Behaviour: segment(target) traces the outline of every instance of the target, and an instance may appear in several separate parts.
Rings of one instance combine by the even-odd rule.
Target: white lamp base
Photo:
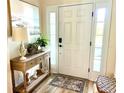
[[[19,59],[23,61],[24,60],[26,60],[26,57],[23,56]]]

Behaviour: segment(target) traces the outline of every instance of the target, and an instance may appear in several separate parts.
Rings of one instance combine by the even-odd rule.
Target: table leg
[[[26,78],[26,74],[27,73],[23,72],[24,82],[24,93],[27,93],[26,89],[27,85]]]
[[[14,74],[14,70],[11,70],[12,77],[12,81],[13,89],[13,93],[15,93],[15,81]]]

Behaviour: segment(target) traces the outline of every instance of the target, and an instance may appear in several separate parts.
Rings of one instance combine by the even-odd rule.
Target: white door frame
[[[57,45],[56,51],[57,55],[56,59],[56,63],[57,67],[56,66],[57,70],[56,71],[52,71],[52,73],[59,73],[59,57],[58,50],[59,52],[58,45],[59,31],[59,19],[58,21],[59,17],[59,7],[69,6],[80,5],[89,4],[93,4],[93,8],[94,6],[94,1],[90,2],[84,2],[78,3],[66,4],[56,5],[48,6],[46,10],[46,24],[47,34],[50,35],[50,31],[49,33],[50,29],[49,22],[49,13],[51,12],[55,12],[56,14],[56,18],[57,16],[56,21],[56,32],[57,30],[56,34],[56,38],[57,36],[56,41],[56,47]]]
[[[50,38],[50,31],[49,33],[50,29],[50,21],[49,23],[50,19],[50,15],[49,14],[54,12],[55,14],[56,12],[56,52],[55,50],[56,54],[56,60],[55,64],[56,62],[56,67],[53,67],[51,64],[52,73],[58,73],[58,25],[59,27],[58,22],[58,6],[49,6],[48,8],[47,6],[46,13],[46,25],[47,33],[49,36]]]
[[[59,34],[58,33],[59,27],[58,22],[59,14],[58,16],[59,8],[59,7],[64,6],[76,5],[83,4],[93,4],[93,11],[97,10],[95,9],[97,8],[104,5],[105,6],[108,8],[108,19],[106,21],[106,26],[105,24],[106,28],[105,27],[106,31],[106,40],[103,40],[107,42],[106,43],[104,47],[105,51],[104,49],[104,54],[106,54],[103,59],[104,59],[104,68],[103,66],[104,70],[103,71],[105,75],[106,71],[106,66],[107,68],[106,64],[107,66],[106,62],[107,58],[107,54],[109,39],[110,27],[111,13],[112,1],[110,0],[108,3],[108,1],[106,2],[102,2],[104,1],[100,2],[84,3],[80,3],[70,4],[56,5],[51,6],[47,7],[47,14],[46,12],[47,17],[46,20],[47,20],[46,24],[47,28],[47,32],[49,32],[49,26],[47,26],[49,22],[48,17],[48,13],[51,12],[56,12],[57,18],[57,28],[56,29],[57,33],[56,31],[57,36],[56,40],[57,44],[56,42],[57,50],[56,48],[57,54],[57,60],[56,58],[57,62],[57,69],[56,73],[60,72],[58,71],[59,69],[58,70],[59,65],[58,58],[58,40]],[[91,47],[90,51],[91,55],[90,58],[90,62],[89,69],[90,67],[89,79],[94,81],[95,80],[92,76],[93,72],[92,71],[92,64],[93,66],[92,61],[93,51],[93,47]],[[95,25],[94,21],[95,23],[95,18],[93,17],[92,23],[93,21],[92,30],[91,37],[91,41],[94,42],[94,25],[95,27],[94,23]]]
[[[107,62],[108,51],[107,53],[108,49],[109,38],[110,32],[110,27],[111,17],[111,13],[112,1],[110,0],[111,1],[103,2],[99,2],[95,4],[94,9],[94,13],[93,22],[92,31],[93,29],[92,34],[91,40],[92,42],[91,50],[90,63],[90,70],[89,79],[93,81],[95,81],[97,76],[100,74],[103,75],[107,74],[106,73],[107,65],[106,61]],[[105,23],[104,27],[105,25],[104,32],[103,46],[103,50],[101,51],[103,51],[102,56],[102,63],[101,66],[102,64],[101,71],[100,73],[96,72],[93,71],[93,64],[94,50],[95,39],[96,27],[95,29],[96,25],[96,21],[95,23],[96,19],[96,15],[95,10],[99,9],[97,8],[106,8],[107,12],[107,13],[106,17],[107,16],[105,19]]]

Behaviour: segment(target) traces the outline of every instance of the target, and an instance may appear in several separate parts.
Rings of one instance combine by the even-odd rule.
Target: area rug
[[[62,88],[67,89],[74,91],[78,93],[85,93],[83,91],[85,86],[88,85],[85,83],[88,83],[88,80],[84,79],[78,79],[71,76],[59,75],[58,75],[50,82],[49,86],[50,85]]]

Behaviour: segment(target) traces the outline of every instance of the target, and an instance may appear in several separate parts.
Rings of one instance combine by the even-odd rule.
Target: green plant
[[[36,42],[37,44],[38,45],[42,47],[44,47],[48,45],[48,41],[49,41],[47,36],[45,34],[41,34],[39,38],[38,38]]]

